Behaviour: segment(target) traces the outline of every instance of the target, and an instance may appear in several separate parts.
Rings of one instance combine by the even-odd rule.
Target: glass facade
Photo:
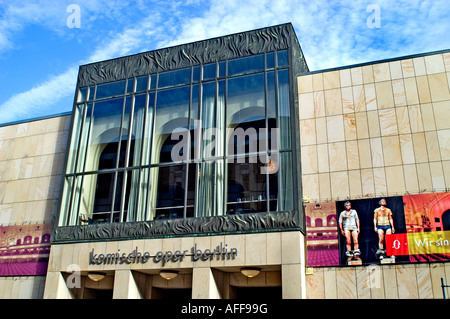
[[[252,213],[289,211],[294,209],[294,173],[293,161],[295,154],[292,143],[293,135],[291,125],[290,74],[288,50],[281,50],[256,55],[130,78],[110,83],[88,86],[79,88],[73,115],[73,127],[67,165],[59,226],[82,225],[103,223],[145,221],[164,219],[229,215]]]

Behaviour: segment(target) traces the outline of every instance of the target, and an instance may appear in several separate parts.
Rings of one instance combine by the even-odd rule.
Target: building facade
[[[445,118],[450,114],[450,53],[444,51],[310,73],[291,24],[285,24],[81,66],[79,72],[73,110],[70,114],[0,126],[1,203],[2,271],[0,294],[3,298],[143,298],[244,299],[250,295],[277,298],[442,298],[441,277],[450,282],[449,253],[445,244],[450,228],[446,197],[450,182],[450,128]],[[384,252],[384,260],[378,259],[372,244],[378,237],[365,229],[373,226],[373,202],[385,198],[393,212],[397,232],[386,233],[385,242],[440,239],[440,251]],[[344,201],[350,201],[358,213],[361,225],[359,231],[361,257],[350,262],[346,257],[346,237],[340,233],[339,222]],[[417,211],[419,196],[425,204],[425,195],[434,196],[427,207]],[[47,270],[39,270],[38,263],[47,263]],[[50,247],[48,226],[52,226]]]

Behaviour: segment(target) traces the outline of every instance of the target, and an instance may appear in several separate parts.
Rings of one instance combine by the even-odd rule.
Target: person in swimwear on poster
[[[345,210],[340,213],[339,220],[339,225],[341,233],[346,237],[346,256],[351,257],[355,256],[357,259],[360,254],[358,239],[358,237],[360,226],[360,222],[356,210],[351,209],[351,203],[348,201],[344,203]],[[354,251],[351,250],[352,240],[354,245]]]
[[[378,244],[379,248],[376,253],[380,256],[380,260],[386,252],[384,245],[385,239],[385,234],[392,234],[395,232],[393,219],[392,216],[392,212],[387,206],[386,200],[384,198],[379,201],[380,207],[374,210],[374,229],[378,236],[379,242]]]

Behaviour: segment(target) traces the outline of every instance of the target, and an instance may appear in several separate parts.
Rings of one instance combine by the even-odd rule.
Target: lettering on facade
[[[149,251],[141,252],[137,246],[133,251],[127,253],[121,252],[119,248],[117,252],[105,253],[96,253],[93,248],[89,255],[89,265],[111,264],[109,265],[118,264],[128,264],[145,263],[151,260],[155,263],[182,262],[185,258],[190,257],[192,261],[203,261],[217,259],[234,259],[237,255],[238,252],[236,248],[228,248],[227,244],[223,245],[222,241],[215,249],[199,249],[196,243],[190,250],[177,250],[173,251],[169,250],[165,251],[159,251],[153,254]]]

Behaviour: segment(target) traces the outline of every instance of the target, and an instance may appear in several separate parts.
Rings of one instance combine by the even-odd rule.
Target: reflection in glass
[[[123,99],[119,98],[95,103],[92,118],[92,127],[88,143],[88,148],[85,171],[95,171],[99,169],[99,159],[102,152],[108,144],[113,143],[118,147],[120,141],[125,141],[125,147],[128,132],[124,131],[122,135],[120,131],[122,116]],[[110,161],[104,162],[103,169],[116,167],[117,159],[114,159],[119,149],[109,145]]]
[[[162,88],[166,87],[171,86],[188,83],[191,81],[191,68],[187,68],[185,69],[165,72],[159,74],[158,84],[158,88]]]
[[[92,101],[94,99],[95,91],[95,86],[90,86],[89,89],[89,94],[88,101]]]
[[[277,54],[277,66],[279,67],[283,67],[288,66],[289,63],[288,58],[288,51],[286,50],[282,50],[284,51],[278,51]]]
[[[293,176],[294,172],[293,169],[292,156],[291,152],[280,153],[279,175],[280,173],[280,191],[278,207],[278,211],[294,210],[294,201]]]
[[[150,92],[148,98],[148,107],[143,109],[144,115],[145,128],[143,131],[143,136],[142,157],[141,155],[142,160],[141,165],[148,165],[150,162],[150,153],[152,140],[153,124],[153,114],[154,110],[155,92]]]
[[[106,84],[98,85],[96,91],[95,98],[98,99],[115,96],[124,94],[125,90],[125,81],[117,81],[119,82],[114,82]]]
[[[84,114],[85,118],[84,120],[84,124],[81,129],[81,134],[79,147],[78,152],[78,158],[76,166],[76,170],[77,172],[81,172],[85,170],[84,163],[85,165],[86,152],[88,147],[87,146],[90,131],[91,119],[91,118],[93,107],[92,103],[88,103],[86,106],[86,110]]]
[[[73,118],[74,124],[68,158],[61,213],[69,225],[94,223],[132,221],[201,216],[210,216],[290,210],[294,208],[294,178],[290,124],[289,71],[287,50],[196,66],[189,68],[132,78],[117,82],[81,88],[78,93]],[[189,137],[191,142],[176,150],[182,140]],[[187,161],[175,163],[174,154]],[[195,129],[202,128],[197,137]],[[183,134],[174,135],[177,131]]]
[[[83,87],[85,88],[80,88],[79,90],[78,97],[78,101],[77,101],[78,103],[83,102],[85,102],[87,97],[87,87]]]
[[[207,80],[214,79],[216,76],[216,64],[214,63],[212,64],[208,64],[203,66],[203,80]]]
[[[167,166],[152,169],[153,181],[158,175],[157,182],[157,193],[156,200],[155,219],[182,218],[184,211],[184,198],[186,183],[186,165],[178,165],[174,166]]]
[[[279,117],[280,139],[280,149],[285,149],[291,147],[290,118],[290,113],[289,90],[289,72],[287,69],[285,70],[278,71],[278,111]]]
[[[228,97],[226,109],[227,118],[226,122],[227,126],[228,155],[239,154],[257,151],[259,135],[259,128],[266,127],[265,118],[264,73],[239,77],[228,80]]]
[[[128,80],[127,83],[127,93],[132,93],[134,90],[134,78],[132,78]]]
[[[179,140],[174,141],[163,146],[167,139],[171,141],[171,135],[176,130],[184,129],[186,131],[188,130],[189,120],[189,110],[190,88],[189,86],[182,87],[158,91],[157,95],[155,119],[155,129],[152,152],[152,163],[159,163],[161,159],[164,162],[171,162],[171,152],[173,147]],[[164,153],[166,156],[161,158],[160,153]]]
[[[262,54],[260,55],[252,56],[248,57],[231,60],[228,61],[228,76],[230,76],[264,70],[264,55]]]
[[[275,65],[274,60],[274,53],[272,52],[270,52],[266,54],[266,66],[269,70],[270,69],[274,68]]]
[[[130,143],[130,152],[129,150],[130,157],[133,156],[133,160],[129,159],[128,166],[136,166],[140,165],[141,160],[142,140],[144,132],[144,127],[145,123],[144,121],[146,110],[146,94],[141,94],[134,97],[133,122],[132,124],[130,140],[135,142]],[[132,150],[132,144],[134,150]]]
[[[148,77],[146,76],[142,77],[140,77],[136,79],[136,87],[135,92],[140,92],[145,91],[147,90],[148,82]]]
[[[75,169],[76,162],[77,156],[77,152],[79,148],[79,142],[80,134],[82,129],[83,121],[85,106],[84,104],[76,105],[75,111],[73,117],[73,128],[70,147],[69,152],[66,173],[73,173]]]
[[[267,175],[261,173],[261,168],[264,164],[260,162],[254,163],[249,163],[249,159],[247,156],[244,163],[237,163],[237,161],[229,160],[227,166],[227,214],[238,214],[262,212],[267,212],[267,202],[268,198],[267,193]]]

